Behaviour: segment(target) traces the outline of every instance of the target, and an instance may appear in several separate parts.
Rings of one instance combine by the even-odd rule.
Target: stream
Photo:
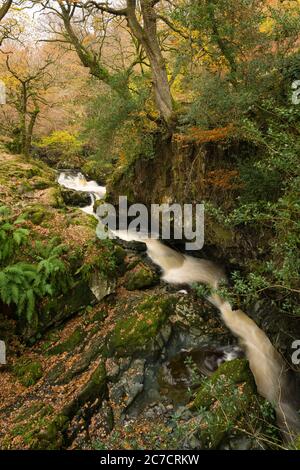
[[[227,338],[220,345],[209,335],[203,335],[200,329],[195,328],[191,331],[175,327],[163,358],[148,366],[145,376],[144,392],[135,404],[134,414],[147,403],[151,401],[154,395],[157,399],[161,390],[175,405],[182,405],[188,402],[190,389],[196,387],[193,368],[196,364],[200,377],[209,376],[216,371],[220,364],[243,356],[242,350],[233,342]],[[126,242],[144,242],[147,247],[147,254],[151,261],[161,269],[161,279],[167,283],[174,286],[178,285],[178,289],[183,285],[199,282],[216,287],[220,281],[225,279],[225,274],[222,268],[207,260],[196,258],[178,252],[164,245],[161,241],[148,238],[143,234],[141,235],[124,230],[116,230],[112,232],[114,236]],[[88,181],[82,173],[65,170],[58,176],[58,182],[61,186],[77,191],[89,193],[92,201],[90,205],[80,209],[86,213],[93,215],[99,220],[94,209],[94,202],[104,197],[106,193],[106,188],[98,185],[95,181]],[[178,290],[178,294],[184,295],[188,293],[184,290]]]

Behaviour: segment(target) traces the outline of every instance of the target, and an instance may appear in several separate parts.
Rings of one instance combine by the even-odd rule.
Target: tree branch
[[[83,5],[84,9],[85,8],[93,7],[103,12],[104,12],[117,16],[127,16],[127,8],[116,9],[112,7],[109,6],[108,3],[100,2],[102,3],[97,3],[96,1],[90,0]]]

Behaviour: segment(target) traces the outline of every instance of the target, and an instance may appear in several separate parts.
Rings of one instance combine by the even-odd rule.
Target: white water
[[[58,183],[66,188],[75,190],[77,191],[89,193],[91,197],[91,204],[85,207],[81,208],[81,210],[90,215],[94,215],[94,205],[95,201],[100,199],[104,197],[106,193],[106,188],[97,184],[97,182],[93,181],[87,181],[83,174],[79,172],[77,173],[69,172],[61,172],[58,178]]]
[[[225,301],[216,293],[212,293],[208,300],[218,308],[224,322],[234,335],[238,337],[244,349],[260,395],[275,405],[277,422],[282,432],[285,441],[291,441],[300,431],[300,420],[297,409],[293,404],[290,395],[290,383],[287,366],[283,358],[274,347],[267,336],[256,324],[253,320],[240,310],[234,311],[229,303]],[[162,269],[162,279],[173,284],[192,284],[196,282],[206,284],[214,290],[218,288],[221,281],[226,281],[224,270],[212,262],[181,254],[163,244],[159,240],[149,239],[144,239],[128,232],[114,232],[117,236],[129,240],[144,241],[147,246],[147,252],[152,261]]]
[[[221,298],[217,293],[213,293],[208,300],[218,308],[225,324],[240,340],[244,348],[257,386],[258,392],[275,406],[278,424],[286,441],[292,440],[300,430],[300,421],[297,409],[292,403],[292,399],[289,392],[290,384],[286,365],[283,359],[273,346],[266,334],[241,310],[234,311],[229,303]],[[152,261],[162,269],[162,279],[169,283],[176,284],[184,284],[203,283],[215,290],[217,289],[221,281],[226,281],[224,270],[211,261],[195,258],[179,253],[163,244],[158,240],[148,238],[143,234],[131,233],[127,231],[113,231],[114,235],[126,241],[141,241],[147,244],[147,252]],[[95,215],[93,208],[95,198],[102,198],[107,190],[93,181],[87,181],[81,173],[75,175],[62,172],[59,177],[58,181],[62,186],[79,191],[89,192],[92,197],[92,204],[82,209],[87,213]]]

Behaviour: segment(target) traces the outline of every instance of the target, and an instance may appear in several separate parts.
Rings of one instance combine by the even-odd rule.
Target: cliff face
[[[108,191],[110,199],[115,203],[119,194],[126,194],[131,202],[139,202],[147,204],[166,202],[177,202],[181,203],[198,202],[210,198],[224,203],[224,196],[228,190],[235,191],[239,188],[236,179],[238,174],[235,168],[236,157],[243,144],[230,138],[230,129],[224,128],[211,131],[192,132],[188,134],[174,134],[172,138],[165,139],[159,134],[154,137],[154,158],[148,158],[142,155],[130,165],[117,168],[113,178],[108,183]]]
[[[115,171],[107,186],[108,201],[118,205],[118,195],[127,195],[129,203],[143,203],[148,207],[153,203],[159,204],[164,203],[195,204],[204,202],[221,209],[225,214],[234,208],[236,199],[240,194],[242,187],[237,166],[238,157],[244,155],[247,159],[254,151],[253,146],[246,142],[240,141],[232,135],[231,127],[206,131],[193,129],[187,134],[174,134],[171,139],[164,140],[160,134],[155,137],[155,158],[148,158],[142,155],[129,165],[119,166]],[[249,239],[253,236],[253,241],[258,234],[244,233],[242,229],[236,230],[223,224],[221,220],[211,214],[206,205],[205,212],[205,244],[204,249],[192,255],[204,256],[227,264],[237,265],[244,256],[253,256]],[[171,239],[171,244],[176,245],[179,249],[183,249],[183,243]]]

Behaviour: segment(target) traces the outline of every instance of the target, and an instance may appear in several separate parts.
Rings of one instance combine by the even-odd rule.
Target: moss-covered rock
[[[233,361],[223,363],[215,373],[210,378],[206,380],[196,395],[192,408],[198,410],[202,418],[200,426],[199,434],[201,442],[203,448],[216,448],[233,425],[238,423],[239,419],[247,414],[249,419],[251,413],[257,417],[257,401],[255,393],[255,384],[246,360],[237,359]]]
[[[33,223],[33,224],[38,225],[42,224],[44,221],[48,221],[51,217],[51,212],[44,206],[39,204],[35,204],[27,208],[25,212],[26,216],[27,219]]]
[[[99,184],[105,184],[107,178],[111,173],[113,168],[112,164],[108,162],[106,163],[95,160],[88,160],[83,166],[82,168],[82,172],[89,178],[96,181]]]
[[[174,312],[175,304],[175,299],[170,296],[153,295],[148,297],[134,306],[127,308],[122,316],[117,322],[113,331],[108,340],[107,346],[110,354],[115,354],[119,356],[130,356],[135,353],[141,352],[146,349],[151,350],[151,344],[149,348],[149,343],[153,342],[161,329],[168,319],[168,316]]]
[[[104,363],[100,362],[94,371],[91,375],[86,383],[73,399],[63,408],[62,413],[64,416],[68,416],[70,419],[76,414],[78,410],[88,402],[93,403],[95,399],[100,399],[104,398],[107,390],[106,385],[106,371]]]
[[[77,191],[70,189],[61,188],[61,195],[63,200],[66,205],[77,207],[83,207],[88,206],[91,202],[91,197],[89,193]]]
[[[158,283],[160,279],[158,274],[147,266],[140,262],[132,271],[130,271],[126,274],[125,279],[124,285],[128,291],[138,290],[154,286]]]
[[[6,449],[15,448],[25,448],[33,450],[56,450],[61,449],[64,441],[64,432],[68,425],[68,418],[61,414],[55,415],[53,407],[40,402],[37,402],[27,408],[23,409],[15,419],[15,424],[2,442],[1,447]]]
[[[64,352],[69,352],[73,351],[76,347],[82,343],[85,336],[85,334],[82,328],[78,326],[74,331],[66,340],[60,343],[59,343],[47,351],[47,355],[56,355],[60,354]]]
[[[16,376],[21,384],[27,387],[31,386],[37,383],[40,378],[42,377],[43,373],[43,369],[41,363],[37,361],[32,361],[28,359],[21,358],[13,367],[13,372]]]
[[[64,202],[62,197],[61,194],[61,189],[57,187],[52,187],[54,188],[48,188],[45,190],[43,195],[44,203],[54,208],[59,208],[64,206]]]

